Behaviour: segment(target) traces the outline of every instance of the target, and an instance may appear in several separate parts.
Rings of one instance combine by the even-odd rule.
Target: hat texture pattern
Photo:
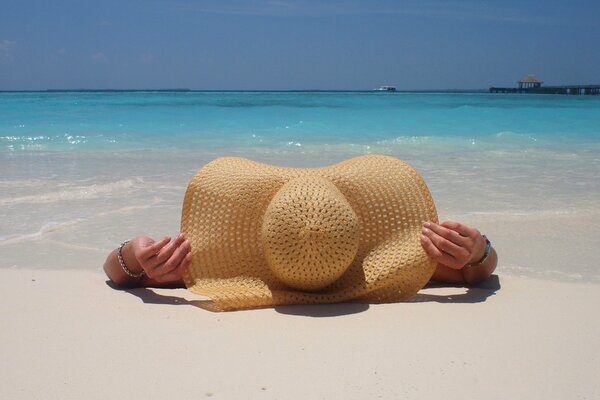
[[[192,179],[186,192],[182,213],[181,229],[192,245],[193,261],[184,272],[184,282],[190,291],[210,297],[216,309],[231,310],[291,304],[327,303],[348,301],[371,302],[389,302],[409,299],[428,282],[437,264],[427,256],[420,243],[421,226],[424,221],[437,221],[437,214],[430,193],[421,177],[411,166],[396,158],[380,155],[365,155],[322,168],[297,168],[279,167],[236,157],[219,158],[202,167]]]

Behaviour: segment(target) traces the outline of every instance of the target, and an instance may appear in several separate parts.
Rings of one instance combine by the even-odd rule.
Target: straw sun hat
[[[434,271],[436,263],[427,256],[420,243],[421,224],[425,221],[437,221],[436,210],[429,191],[420,175],[406,163],[388,156],[365,155],[322,168],[293,168],[279,167],[235,157],[219,158],[202,167],[190,182],[184,199],[181,229],[190,241],[194,259],[184,273],[184,282],[190,291],[210,297],[217,309],[230,310],[290,304],[325,303],[348,301],[371,302],[388,302],[408,299],[427,283]]]

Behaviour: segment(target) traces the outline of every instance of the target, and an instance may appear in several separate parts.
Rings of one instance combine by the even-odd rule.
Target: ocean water
[[[51,150],[116,151],[146,149],[181,149],[198,148],[216,150],[227,148],[259,148],[271,150],[299,147],[311,148],[324,146],[373,148],[377,149],[401,146],[407,142],[428,142],[428,146],[447,143],[512,147],[550,147],[599,142],[600,98],[584,96],[495,95],[483,93],[423,93],[325,92],[36,92],[32,93],[0,93],[0,149],[4,151]]]
[[[188,180],[199,167],[217,156],[238,155],[280,165],[310,167],[330,164],[355,155],[374,153],[390,154],[408,161],[422,173],[434,197],[441,219],[454,218],[486,230],[505,255],[499,271],[539,277],[587,281],[600,281],[599,264],[591,252],[600,227],[581,227],[588,221],[597,221],[600,213],[600,96],[505,95],[478,93],[278,92],[0,92],[0,251],[3,255],[0,267],[71,268],[99,268],[108,250],[121,240],[143,233],[158,236],[178,231],[180,206]],[[564,239],[557,225],[566,227],[568,242],[560,251],[555,245]]]

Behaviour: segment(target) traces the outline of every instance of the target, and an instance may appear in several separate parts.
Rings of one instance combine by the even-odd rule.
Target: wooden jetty
[[[527,75],[518,81],[518,87],[509,88],[501,87],[490,87],[489,91],[492,93],[524,93],[547,94],[560,94],[583,95],[600,95],[600,85],[576,85],[554,86],[542,86],[543,81],[538,78],[534,75]]]

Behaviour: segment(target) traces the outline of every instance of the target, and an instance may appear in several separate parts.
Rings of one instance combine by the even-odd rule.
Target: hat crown
[[[292,179],[283,185],[272,199],[265,213],[262,228],[262,236],[266,260],[273,274],[284,283],[293,288],[303,290],[315,290],[323,288],[334,282],[345,272],[356,256],[359,244],[359,220],[351,205],[333,183],[323,177],[311,176],[304,176]]]

